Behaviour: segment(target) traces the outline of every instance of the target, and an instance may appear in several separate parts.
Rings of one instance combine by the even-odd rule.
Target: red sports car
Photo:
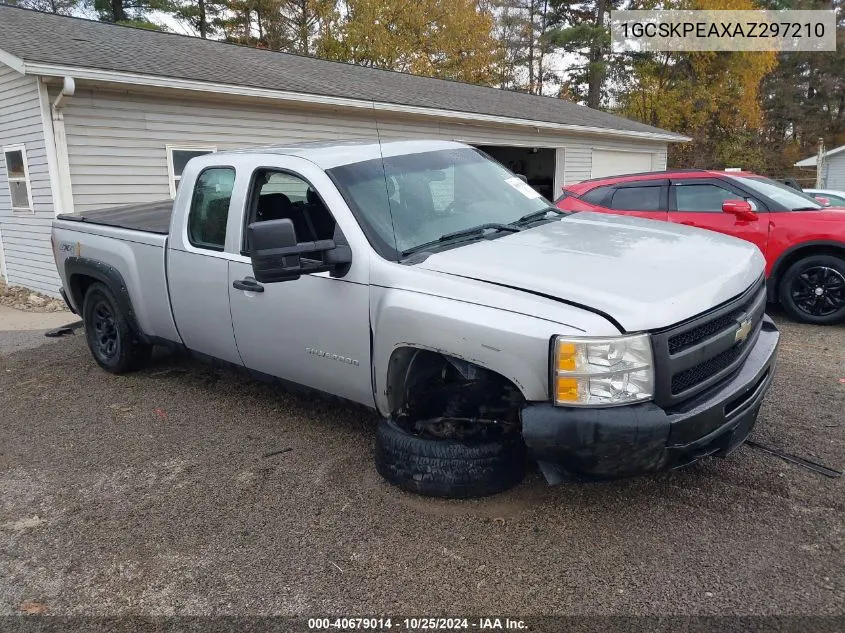
[[[750,173],[689,170],[677,170],[626,175],[585,181],[565,187],[562,196],[555,202],[560,209],[572,211],[588,211],[637,216],[714,230],[755,243],[765,256],[769,301],[778,301],[793,318],[809,323],[828,324],[845,321],[845,208],[825,207],[811,196],[773,180]]]

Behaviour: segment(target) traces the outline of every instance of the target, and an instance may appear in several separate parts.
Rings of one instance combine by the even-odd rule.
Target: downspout
[[[75,93],[75,80],[70,76],[64,76],[63,85],[61,90],[51,105],[51,115],[57,162],[58,176],[60,187],[60,200],[59,209],[64,213],[74,213],[74,208],[66,133],[62,109],[66,103],[65,97],[72,97]]]

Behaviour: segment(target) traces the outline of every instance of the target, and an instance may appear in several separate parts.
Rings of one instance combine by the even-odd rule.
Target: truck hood
[[[592,213],[577,213],[539,226],[492,240],[483,240],[431,255],[417,266],[432,271],[486,282],[553,298],[603,313],[629,332],[663,328],[704,312],[742,293],[763,274],[765,261],[758,248],[750,243],[718,233],[679,225],[636,218]]]

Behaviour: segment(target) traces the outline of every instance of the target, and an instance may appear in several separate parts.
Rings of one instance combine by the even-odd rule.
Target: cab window
[[[231,168],[210,168],[203,171],[197,179],[192,196],[188,220],[188,240],[194,247],[216,251],[224,251],[226,231],[229,209],[235,178],[235,171]]]
[[[295,174],[283,171],[267,169],[259,169],[254,175],[251,195],[248,208],[247,224],[271,220],[288,219],[292,221],[298,242],[305,242],[334,239],[336,223],[333,217],[317,192],[306,180]],[[250,248],[245,237],[245,250],[249,252]]]

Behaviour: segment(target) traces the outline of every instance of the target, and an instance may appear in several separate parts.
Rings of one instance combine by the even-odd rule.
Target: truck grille
[[[737,318],[742,315],[742,310],[735,310],[727,314],[707,322],[690,330],[673,336],[669,340],[669,354],[673,355],[685,349],[687,349],[712,336],[721,332],[730,327],[736,326]]]
[[[656,374],[655,402],[662,406],[676,405],[726,378],[739,368],[756,340],[760,330],[766,306],[766,292],[762,277],[741,295],[710,311],[689,320],[653,334]]]
[[[744,345],[737,345],[703,362],[688,369],[680,371],[672,377],[671,392],[674,395],[681,393],[697,385],[731,365],[741,355]]]

